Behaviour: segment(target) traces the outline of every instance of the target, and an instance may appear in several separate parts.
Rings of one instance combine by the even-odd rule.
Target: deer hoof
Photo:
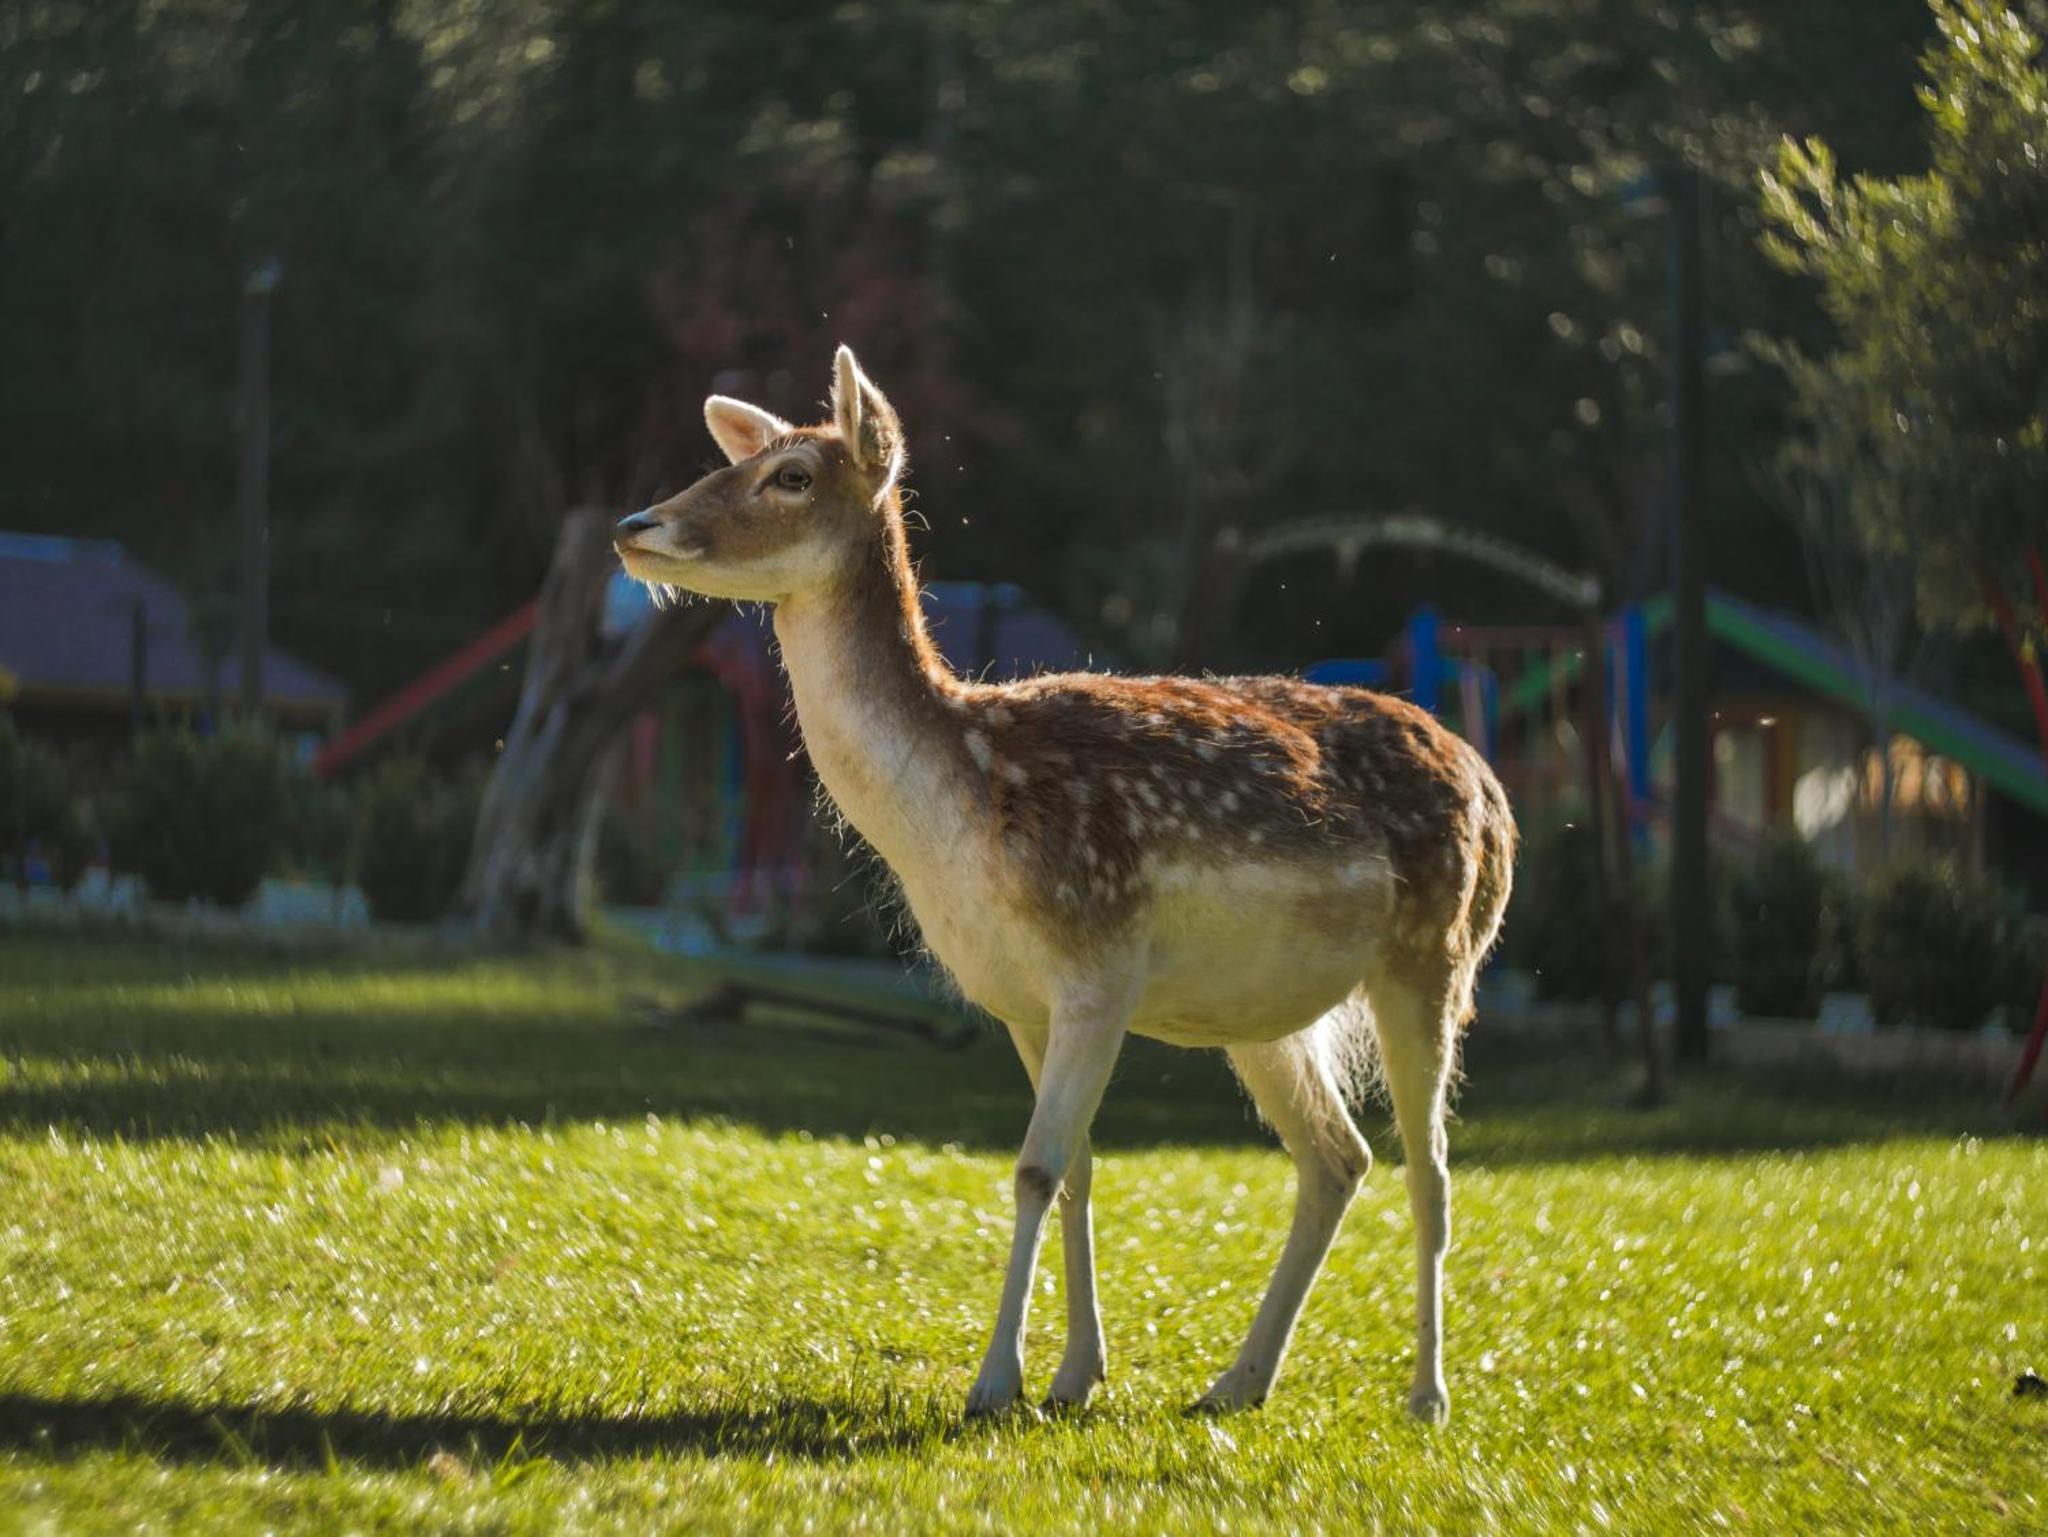
[[[1040,1408],[1049,1413],[1078,1410],[1085,1407],[1095,1387],[1106,1379],[1106,1371],[1100,1359],[1086,1359],[1078,1365],[1064,1361],[1055,1375],[1048,1396]]]
[[[965,1413],[968,1419],[988,1418],[1004,1414],[1022,1407],[1022,1366],[1004,1363],[1000,1365],[985,1365],[969,1393],[965,1407]]]
[[[1211,1415],[1229,1414],[1259,1407],[1265,1402],[1270,1384],[1257,1382],[1249,1375],[1234,1367],[1224,1373],[1190,1409],[1191,1413]]]
[[[1410,1392],[1407,1405],[1410,1416],[1418,1422],[1428,1424],[1445,1424],[1449,1416],[1449,1400],[1447,1390],[1441,1382],[1417,1383]]]

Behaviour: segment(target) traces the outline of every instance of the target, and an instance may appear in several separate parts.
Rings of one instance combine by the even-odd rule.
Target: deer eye
[[[809,471],[797,465],[786,465],[775,474],[775,484],[781,489],[792,492],[802,492],[808,490],[812,483],[812,477]]]

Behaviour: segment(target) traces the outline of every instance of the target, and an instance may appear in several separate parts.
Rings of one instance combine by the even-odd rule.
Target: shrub
[[[668,874],[657,857],[646,826],[648,818],[636,818],[609,804],[602,813],[595,864],[598,889],[605,901],[648,908],[662,904],[667,892]]]
[[[374,917],[382,921],[428,921],[444,915],[455,897],[464,872],[477,813],[478,788],[474,780],[439,777],[419,757],[387,758],[362,788],[358,798],[353,859],[354,876]]]
[[[913,948],[897,919],[896,904],[901,900],[890,876],[860,845],[844,837],[817,819],[807,828],[810,876],[804,887],[785,907],[768,942],[809,954],[856,958],[908,957]]]
[[[308,773],[294,773],[288,776],[284,863],[293,874],[335,885],[346,878],[355,837],[357,810],[348,789],[333,782],[315,779]]]
[[[1878,877],[1862,899],[1857,925],[1857,948],[1874,1015],[1881,1025],[1916,1024],[1955,1030],[1975,1029],[2014,989],[2030,934],[1997,888],[1949,863],[1900,863]]]
[[[43,742],[21,736],[10,717],[0,713],[0,877],[25,882],[39,862],[52,882],[68,889],[81,877],[95,842],[88,807],[74,791],[72,776],[57,752]]]
[[[2000,982],[2001,1000],[2006,1007],[2008,1024],[2022,1034],[2031,1027],[2048,971],[2048,919],[2033,918],[2019,921],[2007,947]]]
[[[1617,939],[1625,930],[1621,890],[1610,882],[1604,911],[1595,894],[1601,890],[1600,851],[1591,828],[1581,822],[1554,826],[1529,838],[1519,864],[1505,931],[1505,957],[1534,973],[1538,996],[1547,999],[1584,999],[1626,996],[1629,987],[1628,962]],[[1664,911],[1647,872],[1640,872],[1634,899],[1639,938],[1654,956],[1663,948]]]
[[[1731,967],[1740,1006],[1745,1013],[1784,1016],[1816,1014],[1822,993],[1843,971],[1839,958],[1845,936],[1845,893],[1841,884],[1820,862],[1806,842],[1793,831],[1772,834],[1751,864],[1735,873],[1730,887]]]
[[[257,728],[237,728],[204,739],[186,730],[157,731],[141,737],[119,780],[114,856],[119,867],[139,875],[153,897],[170,902],[198,898],[229,908],[245,904],[278,860],[283,846],[287,793],[285,768],[271,735]]]

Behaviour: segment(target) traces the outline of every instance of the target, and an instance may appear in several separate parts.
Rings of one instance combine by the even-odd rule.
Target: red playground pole
[[[527,636],[536,622],[539,601],[533,599],[375,707],[316,755],[311,765],[314,778],[324,778],[361,753],[369,745],[440,699],[478,670]]]

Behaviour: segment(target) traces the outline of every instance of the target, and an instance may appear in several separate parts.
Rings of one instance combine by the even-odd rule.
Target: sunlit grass
[[[1125,1060],[1102,1123],[1097,1226],[1113,1380],[1099,1408],[1071,1422],[958,1425],[1007,1247],[1009,1151],[1029,1110],[1021,1072],[995,1036],[962,1051],[824,1042],[774,1026],[722,1033],[655,1023],[638,1000],[682,1001],[706,979],[646,957],[285,959],[131,943],[0,940],[0,1529],[327,1529],[1132,1529],[2041,1529],[2048,1520],[2048,1406],[2011,1397],[2014,1374],[2047,1361],[2048,1152],[1969,1107],[1710,1078],[1650,1117],[1624,1108],[1621,1079],[1488,1051],[1481,1020],[1455,1149],[1457,1234],[1450,1279],[1451,1426],[1429,1433],[1403,1421],[1413,1248],[1397,1168],[1375,1170],[1309,1306],[1279,1396],[1264,1411],[1219,1423],[1180,1416],[1238,1343],[1286,1224],[1290,1176],[1212,1058],[1138,1048]],[[1035,1388],[1058,1356],[1057,1262],[1046,1265],[1032,1331]],[[1367,1129],[1391,1165],[1383,1113]]]

